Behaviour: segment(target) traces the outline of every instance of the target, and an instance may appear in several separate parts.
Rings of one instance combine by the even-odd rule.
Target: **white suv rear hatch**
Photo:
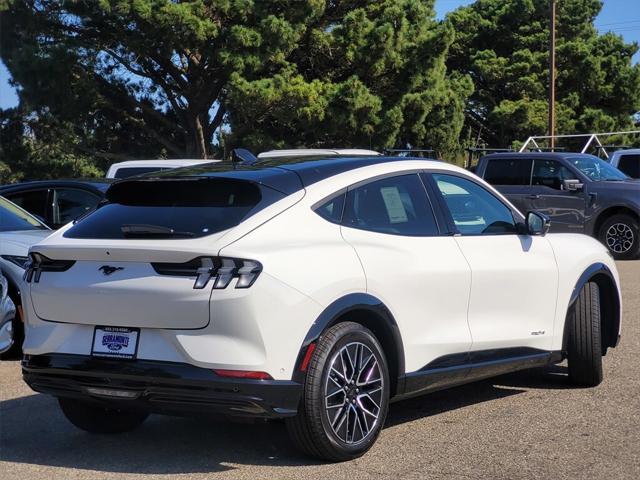
[[[194,329],[203,328],[209,323],[210,298],[214,282],[207,282],[204,288],[195,286],[198,268],[218,261],[217,252],[229,242],[228,233],[247,218],[287,195],[263,185],[237,179],[197,178],[129,180],[113,185],[107,193],[107,203],[72,226],[53,236],[51,240],[31,249],[32,267],[28,271],[31,298],[36,314],[43,320],[69,323],[153,328]]]

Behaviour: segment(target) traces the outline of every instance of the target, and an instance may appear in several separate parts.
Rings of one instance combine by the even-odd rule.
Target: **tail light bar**
[[[25,271],[23,278],[27,283],[33,282],[38,284],[42,272],[64,272],[71,268],[76,262],[72,260],[54,260],[35,252],[29,254],[29,258],[24,265]]]
[[[162,275],[183,276],[196,276],[193,289],[204,289],[211,279],[214,289],[224,289],[237,277],[235,288],[250,288],[258,277],[262,270],[261,263],[253,260],[224,257],[198,257],[187,262],[181,263],[152,263],[152,266],[157,273]]]

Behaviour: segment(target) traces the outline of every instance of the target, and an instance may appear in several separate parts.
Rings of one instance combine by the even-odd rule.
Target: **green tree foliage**
[[[13,137],[16,145],[6,150],[29,150],[33,144],[45,141],[42,132],[58,140],[58,148],[71,157],[84,158],[104,169],[114,159],[156,157],[205,157],[214,154],[213,135],[224,127],[233,134],[220,135],[226,146],[245,145],[258,150],[278,146],[357,146],[430,145],[442,150],[454,150],[463,121],[464,100],[472,90],[468,77],[446,74],[445,58],[454,34],[450,27],[434,21],[433,0],[363,0],[341,1],[309,0],[197,0],[176,2],[168,0],[4,0],[1,21],[0,53],[19,89],[23,137]]]
[[[80,138],[74,134],[72,125],[62,124],[50,115],[30,116],[23,116],[18,108],[0,110],[0,184],[33,179],[92,177],[104,174],[88,156],[76,153],[81,142]]]
[[[457,141],[464,119],[464,101],[473,89],[466,75],[447,75],[445,59],[454,35],[451,26],[434,21],[433,0],[390,0],[362,1],[328,3],[300,34],[297,46],[282,62],[275,75],[252,80],[241,75],[231,76],[230,105],[231,142],[244,144],[254,148],[304,146],[313,147],[355,146],[381,148],[395,146],[431,146],[441,152],[454,151],[458,146]]]
[[[31,109],[37,114],[50,113],[57,119],[71,122],[89,152],[94,145],[85,145],[88,135],[96,135],[100,146],[110,153],[121,151],[134,158],[139,153],[164,151],[174,157],[205,157],[211,154],[213,133],[223,123],[226,112],[229,80],[233,74],[252,79],[277,71],[284,58],[290,55],[308,22],[322,11],[324,2],[287,0],[271,1],[229,0],[198,0],[177,2],[169,0],[113,0],[91,1],[57,0],[14,0],[2,15],[2,38],[0,52],[14,79],[21,88],[20,95],[25,112]]]
[[[547,131],[547,119],[549,24],[549,0],[478,0],[469,6],[460,8],[446,18],[456,31],[456,39],[450,50],[448,66],[452,71],[471,75],[476,86],[466,108],[468,125],[492,146],[507,146],[530,135],[541,135]],[[625,44],[621,37],[612,33],[599,35],[592,23],[602,8],[601,0],[563,0],[557,2],[557,132],[563,133],[608,131],[633,127],[632,115],[640,109],[640,65],[632,65],[632,57],[638,49],[638,44]]]

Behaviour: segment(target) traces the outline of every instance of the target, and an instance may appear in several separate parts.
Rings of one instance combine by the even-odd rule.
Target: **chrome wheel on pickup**
[[[628,252],[633,245],[635,236],[630,226],[623,223],[617,223],[610,226],[606,233],[606,245],[614,252],[620,254]]]
[[[599,236],[600,240],[608,249],[615,259],[620,260],[636,258],[640,253],[640,231],[637,219],[627,214],[616,214],[605,220],[600,229]]]

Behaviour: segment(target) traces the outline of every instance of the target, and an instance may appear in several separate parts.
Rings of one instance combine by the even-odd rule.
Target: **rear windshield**
[[[64,236],[71,238],[115,239],[156,238],[195,238],[213,234],[234,227],[259,210],[283,197],[280,193],[247,181],[218,178],[183,178],[179,179],[149,180],[144,179],[127,180],[115,184],[106,192],[107,202],[99,206],[94,212],[79,220],[75,225],[65,232]]]

